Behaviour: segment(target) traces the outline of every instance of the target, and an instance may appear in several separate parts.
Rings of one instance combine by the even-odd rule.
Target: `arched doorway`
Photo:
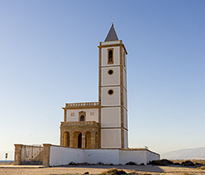
[[[65,132],[64,135],[64,145],[65,147],[69,147],[70,146],[70,142],[68,141],[70,141],[69,132]]]
[[[81,132],[78,136],[78,148],[82,148],[82,134]]]

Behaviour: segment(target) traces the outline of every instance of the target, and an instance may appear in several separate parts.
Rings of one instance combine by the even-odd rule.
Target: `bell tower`
[[[110,29],[104,42],[100,42],[99,49],[99,107],[100,105],[99,112],[100,140],[100,144],[101,148],[128,148],[128,137],[127,114],[127,81],[126,58],[127,52],[125,47],[121,40],[118,39],[113,23]]]

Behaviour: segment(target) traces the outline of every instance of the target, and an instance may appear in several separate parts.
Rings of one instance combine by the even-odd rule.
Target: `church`
[[[127,51],[123,42],[119,40],[113,24],[112,25],[104,41],[105,42],[100,42],[98,47],[99,51],[99,98],[98,102],[66,103],[63,108],[64,112],[64,120],[61,124],[60,129],[60,145],[53,145],[49,143],[44,143],[43,146],[36,146],[19,144],[15,144],[15,152],[14,163],[15,165],[26,164],[41,164],[48,166],[67,165],[72,162],[77,163],[85,163],[98,164],[99,162],[102,164],[120,164],[124,165],[129,162],[134,162],[137,164],[146,164],[153,160],[160,160],[160,155],[159,154],[149,150],[146,148],[128,148],[128,125],[127,92],[127,58],[126,60]]]
[[[115,30],[113,23],[110,29],[104,42],[100,42],[99,47],[99,102],[79,103],[66,103],[64,109],[64,122],[61,123],[61,134],[60,145],[65,146],[77,148],[93,148],[91,149],[100,148],[128,148],[127,104],[127,81],[126,58],[127,52],[122,40],[119,40]]]

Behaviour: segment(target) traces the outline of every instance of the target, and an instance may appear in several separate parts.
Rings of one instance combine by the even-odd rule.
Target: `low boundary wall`
[[[48,166],[68,165],[68,164],[72,162],[77,163],[82,163],[86,162],[92,164],[97,164],[100,162],[104,164],[114,164],[116,165],[121,164],[123,165],[129,162],[134,162],[137,164],[146,164],[153,160],[158,160],[160,159],[160,155],[145,148],[131,149],[83,149],[64,147],[55,145],[47,144],[43,144],[43,165]],[[13,164],[18,165],[22,164],[23,148],[26,146],[21,144],[16,144],[15,147],[15,160]]]
[[[151,151],[147,149],[82,149],[63,147],[54,145],[50,145],[50,148],[49,159],[46,164],[42,163],[46,166],[50,166],[67,165],[71,162],[78,163],[82,163],[86,162],[92,164],[96,164],[100,162],[104,164],[121,164],[123,165],[131,161],[136,163],[139,164],[146,164],[153,160],[158,160],[160,159],[160,155]]]
[[[42,165],[43,161],[43,147],[39,145],[40,146],[34,145],[27,145],[19,144],[15,144],[15,149],[14,164],[17,165]]]

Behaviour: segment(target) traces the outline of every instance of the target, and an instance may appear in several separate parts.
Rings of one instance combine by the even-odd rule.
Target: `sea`
[[[5,163],[5,160],[0,160],[0,163]],[[14,160],[7,160],[7,162],[14,162]]]

